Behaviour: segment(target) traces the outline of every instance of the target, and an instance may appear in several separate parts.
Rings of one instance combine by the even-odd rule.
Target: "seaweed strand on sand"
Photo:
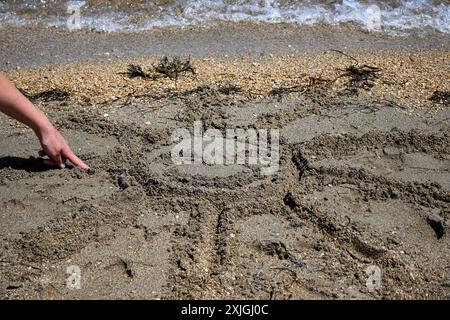
[[[64,90],[60,89],[52,89],[36,93],[31,93],[23,89],[19,88],[18,90],[26,97],[31,100],[37,100],[39,99],[45,101],[43,102],[56,101],[63,101],[69,98],[70,97],[70,93]]]
[[[175,81],[175,86],[177,86],[177,82],[180,74],[184,73],[189,72],[194,75],[196,74],[195,68],[193,66],[190,57],[184,59],[177,56],[170,58],[163,56],[158,63],[159,64],[154,65],[150,72],[145,72],[142,67],[138,65],[130,64],[126,73],[125,74],[132,78],[141,77],[141,78],[154,80],[166,77]]]
[[[366,89],[370,89],[374,84],[374,80],[379,79],[379,74],[382,69],[376,66],[372,66],[367,64],[361,63],[357,59],[350,55],[345,53],[340,50],[333,49],[329,51],[336,52],[350,59],[355,62],[343,69],[339,68],[337,70],[341,72],[332,82],[334,82],[341,78],[348,78],[347,85],[347,90],[354,92],[359,88]]]
[[[441,104],[445,106],[449,106],[450,102],[450,93],[449,91],[445,91],[435,90],[431,96],[430,95],[429,100],[437,104]]]

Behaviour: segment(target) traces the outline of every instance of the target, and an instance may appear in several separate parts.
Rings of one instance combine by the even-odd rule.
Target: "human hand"
[[[44,159],[44,163],[51,166],[55,166],[61,168],[61,169],[65,168],[65,161],[68,160],[75,166],[86,170],[91,168],[75,155],[71,149],[68,143],[58,130],[52,126],[44,130],[38,135],[42,148],[39,152],[40,157],[48,156],[50,159]]]
[[[74,165],[83,169],[89,169],[89,166],[77,157],[72,151],[68,143],[55,127],[51,123],[44,113],[36,107],[20,92],[16,88],[6,77],[0,74],[0,111],[32,128],[35,133],[39,138],[42,148],[38,155],[42,157],[47,156],[50,158],[43,160],[46,164],[63,168],[65,167],[65,161],[68,160]]]

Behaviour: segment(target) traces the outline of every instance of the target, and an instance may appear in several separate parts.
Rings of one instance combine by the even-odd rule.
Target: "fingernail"
[[[60,168],[63,169],[65,168],[65,164],[60,164]]]

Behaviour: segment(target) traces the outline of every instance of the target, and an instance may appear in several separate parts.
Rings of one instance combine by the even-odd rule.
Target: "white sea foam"
[[[175,0],[158,1],[150,0],[146,2],[138,1],[113,0],[107,5],[93,1],[32,0],[20,1],[0,1],[0,24],[33,24],[37,25],[65,27],[67,18],[67,7],[69,3],[77,3],[81,8],[81,27],[101,31],[113,32],[127,30],[140,31],[160,27],[182,27],[194,25],[212,26],[219,21],[237,22],[284,23],[303,25],[312,25],[318,23],[334,25],[349,23],[369,31],[390,33],[399,32],[425,32],[433,30],[450,34],[450,1],[415,0],[367,1],[345,0],[338,1],[318,0],[301,1],[289,0]],[[165,3],[160,5],[154,3]]]

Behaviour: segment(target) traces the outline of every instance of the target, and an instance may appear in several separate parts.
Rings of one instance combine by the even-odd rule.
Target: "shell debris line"
[[[265,95],[278,88],[298,86],[314,83],[328,83],[331,89],[337,91],[345,89],[351,80],[349,76],[357,62],[362,66],[376,68],[378,76],[365,79],[363,88],[358,88],[358,94],[369,95],[373,98],[391,102],[412,109],[418,106],[449,105],[446,99],[430,99],[435,92],[446,94],[450,91],[450,53],[442,50],[423,50],[412,53],[406,52],[379,51],[375,53],[362,50],[349,53],[338,50],[330,50],[325,52],[278,55],[245,56],[241,57],[211,57],[191,59],[195,72],[187,72],[180,74],[176,82],[168,77],[130,77],[127,71],[131,65],[137,66],[143,70],[154,70],[161,57],[151,57],[117,60],[110,59],[92,62],[80,62],[30,69],[11,70],[6,73],[18,87],[32,95],[59,90],[70,94],[70,98],[79,101],[89,101],[91,107],[98,107],[110,101],[124,100],[131,96],[162,96],[174,91],[187,91],[206,85],[213,87],[231,86],[252,94]]]

